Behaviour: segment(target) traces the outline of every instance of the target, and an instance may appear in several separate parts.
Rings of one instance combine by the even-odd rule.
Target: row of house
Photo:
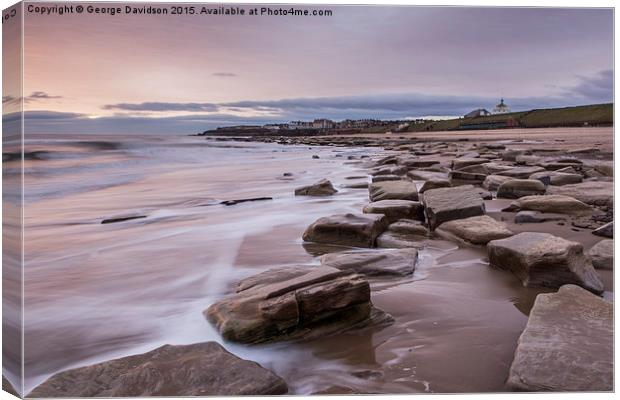
[[[271,130],[286,130],[309,129],[319,130],[342,129],[360,129],[388,125],[394,122],[372,119],[364,119],[354,120],[348,119],[338,122],[323,118],[320,119],[316,119],[312,121],[292,121],[288,123],[272,124],[263,125],[263,128]]]

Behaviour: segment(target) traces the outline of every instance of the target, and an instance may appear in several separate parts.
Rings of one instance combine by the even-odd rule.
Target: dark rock
[[[140,219],[147,218],[147,216],[145,215],[133,215],[129,216],[122,216],[105,219],[101,220],[101,224],[106,224],[122,222],[136,219]]]
[[[372,307],[370,300],[370,288],[368,283],[362,276],[330,267],[323,266],[287,280],[253,286],[211,305],[204,313],[208,320],[215,325],[224,339],[244,343],[257,343],[281,340],[303,340],[340,333],[353,329],[390,321],[390,317]],[[264,277],[269,273],[263,273],[262,280],[275,280]],[[281,270],[277,274],[281,276]]]
[[[524,286],[531,287],[539,286],[557,288],[565,284],[576,284],[596,293],[602,293],[603,286],[589,259],[583,254],[583,245],[547,233],[529,232],[523,232],[508,238],[492,241],[487,244],[490,265],[496,267],[512,271],[522,281]]]
[[[176,346],[166,345],[146,353],[108,361],[90,366],[73,369],[56,374],[34,389],[28,396],[36,398],[55,397],[131,397],[154,396],[205,396],[274,395],[287,393],[288,389],[283,379],[254,362],[243,360],[226,351],[222,346],[215,342],[206,342],[197,344]]]
[[[269,200],[273,200],[273,198],[271,197],[257,197],[259,198],[254,198],[242,199],[232,200],[222,201],[220,204],[227,206],[230,206],[246,202],[261,201]]]
[[[301,195],[310,196],[329,196],[337,193],[337,190],[335,189],[330,181],[326,179],[323,179],[311,185],[300,187],[295,189],[295,195],[297,196]]]

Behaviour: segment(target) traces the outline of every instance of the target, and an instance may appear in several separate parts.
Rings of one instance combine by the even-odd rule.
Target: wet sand
[[[438,239],[428,240],[412,277],[396,279],[371,279],[372,303],[395,318],[393,325],[304,342],[249,346],[225,343],[203,317],[201,312],[217,300],[232,293],[237,280],[271,268],[286,265],[318,266],[320,254],[342,248],[302,244],[301,234],[312,221],[326,215],[359,211],[368,201],[367,189],[346,189],[343,185],[368,179],[346,179],[352,176],[367,176],[368,164],[360,155],[379,157],[391,153],[377,148],[342,148],[230,143],[235,146],[212,149],[200,137],[169,140],[134,151],[132,147],[104,151],[91,158],[28,162],[27,187],[33,188],[26,204],[26,392],[57,371],[150,350],[164,343],[182,344],[216,340],[239,357],[254,360],[285,378],[292,394],[334,393],[502,392],[514,350],[536,295],[549,290],[524,288],[514,275],[488,267],[485,247],[469,247]],[[543,231],[583,243],[586,250],[599,240],[589,229],[575,229],[569,223],[513,224],[514,213],[501,213],[505,200],[487,200],[488,214],[507,223],[512,231]],[[340,193],[328,198],[294,197],[293,189],[323,178],[329,178]],[[537,137],[535,145],[551,145],[563,135],[576,147],[585,144],[581,131],[528,133]],[[611,130],[588,130],[590,143],[611,144]],[[148,215],[144,218],[102,226],[101,219],[130,213]],[[251,202],[228,207],[218,204],[220,200],[272,196],[272,201]],[[52,185],[87,177],[92,185],[66,188],[61,194]],[[608,292],[613,292],[612,271],[599,271]],[[497,133],[502,141],[522,136],[516,130]],[[484,133],[466,133],[473,139]],[[292,179],[283,177],[283,172],[292,172]]]

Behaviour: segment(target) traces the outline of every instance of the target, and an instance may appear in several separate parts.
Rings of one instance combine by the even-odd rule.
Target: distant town
[[[346,119],[338,122],[324,118],[318,118],[311,121],[304,121],[298,120],[285,123],[272,123],[261,125],[244,125],[228,126],[202,132],[197,135],[250,136],[304,136],[341,134],[434,131],[449,130],[466,130],[549,127],[560,126],[607,126],[613,124],[613,104],[604,104],[548,109],[537,109],[525,111],[513,112],[502,98],[499,103],[490,111],[483,108],[475,109],[459,118],[437,119],[424,118],[395,120],[365,119]]]

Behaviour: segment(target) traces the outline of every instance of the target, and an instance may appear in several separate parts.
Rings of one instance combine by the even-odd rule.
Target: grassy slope
[[[455,130],[462,124],[494,123],[507,121],[508,119],[512,119],[516,121],[520,127],[534,128],[539,127],[582,126],[586,123],[589,125],[613,125],[613,104],[602,104],[572,107],[549,109],[542,109],[481,117],[466,118],[429,122],[424,124],[410,125],[409,132]]]

